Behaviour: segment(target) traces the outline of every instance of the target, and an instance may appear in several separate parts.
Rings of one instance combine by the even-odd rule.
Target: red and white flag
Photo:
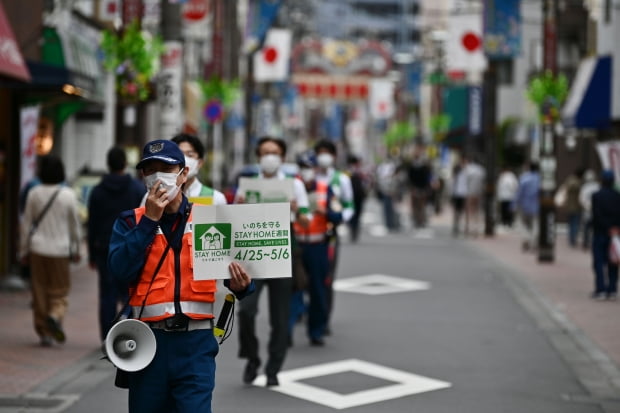
[[[482,40],[482,16],[479,14],[462,14],[449,17],[449,27],[446,45],[446,65],[449,72],[457,71],[468,72],[485,70],[487,63],[486,58],[484,54]]]
[[[258,82],[274,82],[285,81],[289,76],[289,64],[290,60],[292,36],[290,30],[278,29],[269,29],[262,49],[256,52],[254,56],[254,79]]]
[[[394,83],[387,79],[374,79],[369,82],[369,108],[371,117],[375,119],[388,119],[392,117],[395,111],[394,96]]]

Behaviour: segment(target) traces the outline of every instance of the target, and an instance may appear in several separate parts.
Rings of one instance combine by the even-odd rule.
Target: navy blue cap
[[[142,158],[140,162],[136,166],[137,169],[141,169],[144,167],[145,163],[151,160],[158,160],[171,165],[178,165],[185,166],[185,158],[183,153],[175,142],[168,140],[155,140],[148,143],[144,146]]]

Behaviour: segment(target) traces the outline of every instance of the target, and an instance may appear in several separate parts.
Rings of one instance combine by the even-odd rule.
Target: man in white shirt
[[[255,321],[258,311],[258,304],[262,290],[266,286],[269,290],[268,299],[269,317],[271,330],[268,345],[268,358],[265,367],[265,373],[267,377],[267,386],[274,386],[278,385],[277,375],[283,365],[288,349],[288,326],[291,297],[293,287],[292,278],[255,279],[256,292],[240,302],[238,315],[239,345],[239,357],[248,360],[243,373],[243,381],[247,384],[252,383],[257,376],[261,362]],[[307,193],[303,183],[299,178],[288,177],[282,172],[281,167],[286,155],[286,144],[282,140],[267,136],[260,139],[257,144],[256,155],[259,161],[260,171],[257,178],[280,180],[287,179],[293,179],[293,188],[294,198],[291,202],[291,210],[297,222],[307,225],[309,221],[307,217],[309,205]],[[235,198],[235,203],[246,203],[245,194],[238,193]],[[294,235],[290,238],[294,244]],[[291,235],[293,234],[291,225]]]
[[[518,181],[514,172],[507,167],[504,167],[498,178],[497,187],[497,198],[500,205],[500,212],[501,224],[507,227],[512,227],[514,220],[514,204],[516,195],[518,188]]]
[[[212,205],[223,205],[228,204],[223,193],[205,185],[198,179],[198,174],[204,163],[204,147],[201,141],[195,136],[183,133],[175,136],[171,140],[177,144],[185,156],[186,166],[189,167],[188,179],[184,187],[184,192],[191,202],[201,203],[201,200],[212,198],[210,201]]]

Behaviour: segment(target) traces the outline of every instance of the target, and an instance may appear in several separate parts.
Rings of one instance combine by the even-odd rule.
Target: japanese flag
[[[468,72],[485,70],[487,62],[483,52],[482,37],[482,16],[478,14],[461,14],[449,17],[449,30],[446,45],[446,63],[448,71],[463,71]]]
[[[387,79],[372,79],[369,84],[369,105],[372,118],[377,119],[388,119],[392,117],[395,111],[394,102],[394,86],[393,82]]]
[[[254,56],[254,79],[258,82],[274,82],[285,81],[289,76],[289,64],[292,38],[290,30],[278,29],[269,29],[262,49],[258,50]]]

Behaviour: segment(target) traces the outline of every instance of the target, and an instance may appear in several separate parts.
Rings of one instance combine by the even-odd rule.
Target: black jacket
[[[96,256],[101,254],[107,256],[108,247],[114,222],[121,212],[139,207],[146,190],[143,184],[128,174],[122,175],[108,174],[103,177],[100,183],[95,186],[90,195],[88,205],[88,236],[89,262],[94,262]]]
[[[603,187],[592,195],[592,223],[594,232],[608,235],[609,231],[611,227],[620,227],[620,193],[611,187]]]

